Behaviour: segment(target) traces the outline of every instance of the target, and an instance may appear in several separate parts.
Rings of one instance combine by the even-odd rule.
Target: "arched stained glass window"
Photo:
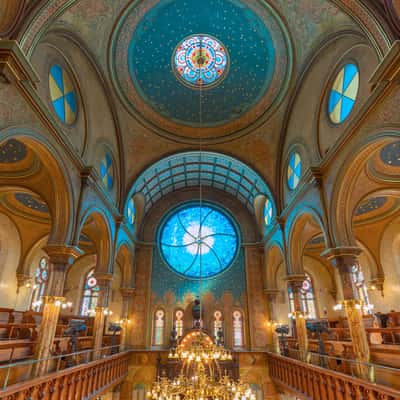
[[[111,191],[113,187],[114,183],[114,165],[113,160],[111,155],[107,150],[100,161],[99,167],[100,175],[102,181],[107,190]]]
[[[339,72],[335,79],[330,92],[328,107],[328,111],[331,121],[336,124],[341,124],[346,120],[353,108],[357,97],[359,86],[359,72],[356,65],[351,63],[345,65]]]
[[[264,222],[266,226],[269,226],[271,223],[273,215],[273,208],[271,200],[267,197],[265,201],[264,210]]]
[[[130,225],[134,225],[134,224],[136,220],[136,211],[133,198],[131,198],[128,203],[127,209],[127,213],[128,221]]]
[[[315,300],[315,295],[311,278],[306,272],[306,278],[303,283],[301,290],[301,296],[302,310],[308,319],[317,319],[317,314]],[[294,311],[295,307],[294,306],[294,295],[291,287],[289,285],[288,291],[290,311]]]
[[[48,261],[46,257],[42,257],[39,262],[39,264],[35,270],[35,274],[33,290],[31,302],[31,309],[37,312],[40,311],[41,305],[39,302],[41,298],[44,294],[49,275],[48,266]]]
[[[160,309],[158,309],[154,314],[154,318],[153,339],[153,345],[156,346],[162,346],[164,343],[164,336],[165,318],[165,314],[164,310]]]
[[[172,213],[162,226],[159,236],[161,254],[169,266],[176,272],[190,278],[208,278],[216,275],[227,269],[235,259],[239,249],[239,238],[235,227],[232,221],[226,214],[210,205],[196,205],[185,206]]]
[[[59,119],[65,124],[70,125],[75,121],[77,110],[76,95],[70,78],[66,72],[61,66],[56,64],[50,68],[49,77],[49,88],[51,101],[55,112]]]
[[[355,285],[358,292],[359,298],[359,299],[363,301],[364,306],[363,309],[364,313],[372,313],[372,310],[368,307],[370,303],[368,295],[368,291],[363,272],[361,267],[358,263],[352,267],[352,276],[354,284]]]
[[[213,326],[214,336],[215,341],[218,342],[219,338],[219,333],[220,331],[222,335],[221,338],[223,338],[223,315],[221,311],[218,310],[214,312],[214,322]]]
[[[92,268],[86,276],[83,289],[83,295],[81,307],[81,315],[91,315],[95,310],[97,303],[99,293],[99,289],[96,278],[94,276],[94,270]]]
[[[236,347],[242,347],[244,346],[243,327],[243,315],[241,311],[237,310],[236,309],[233,313],[233,346]]]
[[[177,333],[177,337],[179,338],[183,336],[183,320],[184,314],[183,310],[180,309],[175,311],[175,328]]]
[[[294,190],[298,185],[301,177],[302,171],[302,163],[300,155],[296,152],[292,152],[290,155],[287,170],[287,180],[289,189]]]

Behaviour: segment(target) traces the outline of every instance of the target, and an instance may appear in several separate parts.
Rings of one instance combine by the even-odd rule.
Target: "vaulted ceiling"
[[[164,158],[162,170],[167,169],[171,154],[199,150],[200,143],[206,151],[223,153],[243,162],[251,170],[258,171],[261,180],[268,182],[274,195],[279,178],[282,148],[291,101],[307,70],[314,61],[319,50],[340,33],[362,37],[380,57],[387,51],[393,38],[387,28],[388,22],[383,18],[386,2],[327,0],[253,0],[249,1],[231,0],[70,0],[24,1],[21,8],[11,8],[12,0],[1,4],[9,18],[24,15],[23,22],[10,25],[7,32],[17,38],[23,51],[31,58],[45,89],[48,81],[46,69],[37,61],[42,58],[63,57],[73,73],[74,84],[77,88],[78,118],[84,118],[82,131],[92,129],[93,144],[76,127],[66,130],[67,136],[82,135],[82,155],[88,158],[85,162],[90,163],[91,146],[101,140],[107,143],[119,169],[124,194],[131,192],[133,182],[143,182],[146,168]],[[189,81],[199,59],[210,70],[201,86]],[[100,82],[110,109],[111,118],[104,111],[95,88],[95,77]],[[194,37],[210,37],[215,42],[189,42]],[[250,187],[245,201],[250,204],[253,195]],[[44,43],[51,49],[45,54],[40,46]],[[183,169],[187,163],[180,155],[179,164]],[[154,201],[153,191],[148,189],[149,201]],[[207,181],[217,184],[216,174]],[[241,193],[236,181],[232,190]],[[229,176],[234,168],[224,166]],[[7,31],[0,26],[0,37]],[[111,119],[114,125],[113,131],[108,124]],[[168,185],[168,191],[174,184],[171,180]],[[111,135],[117,136],[117,140],[111,140]],[[156,178],[160,174],[153,169]],[[310,94],[320,97],[322,93]],[[84,58],[89,65],[84,67]]]

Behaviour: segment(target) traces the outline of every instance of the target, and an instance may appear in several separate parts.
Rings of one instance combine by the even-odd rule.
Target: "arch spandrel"
[[[332,188],[332,192],[328,199],[328,213],[329,227],[334,243],[334,247],[357,247],[356,239],[354,235],[353,226],[353,216],[356,208],[364,198],[372,195],[399,195],[400,191],[400,180],[392,175],[388,174],[385,176],[380,170],[378,173],[375,164],[376,156],[385,145],[395,142],[399,137],[399,132],[377,134],[360,144],[355,146],[342,165],[334,181]]]
[[[75,224],[76,202],[77,192],[74,188],[73,176],[70,167],[60,154],[56,147],[46,138],[40,133],[24,128],[11,128],[1,131],[1,143],[4,143],[11,138],[23,144],[29,150],[25,159],[21,159],[19,163],[13,164],[13,170],[12,174],[5,173],[1,175],[0,182],[2,186],[12,185],[12,187],[22,187],[38,194],[48,206],[51,220],[51,230],[49,236],[49,244],[60,245],[71,243]],[[32,159],[30,165],[25,165],[28,158]],[[21,174],[18,173],[18,167],[21,163]]]

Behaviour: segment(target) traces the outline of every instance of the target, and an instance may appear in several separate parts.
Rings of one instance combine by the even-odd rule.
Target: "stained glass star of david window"
[[[343,123],[349,115],[355,103],[359,86],[359,72],[357,66],[353,64],[346,64],[339,72],[334,82],[330,92],[328,106],[328,110],[331,121],[336,124]]]
[[[169,266],[177,273],[195,279],[212,277],[227,269],[233,262],[238,252],[239,246],[239,240],[237,231],[232,221],[226,214],[210,205],[189,205],[172,213],[161,228],[159,235],[159,241],[162,256]]]
[[[301,176],[302,168],[302,164],[300,155],[296,152],[292,152],[290,156],[289,161],[287,173],[287,177],[288,185],[291,190],[294,190],[297,186],[300,180]]]
[[[75,121],[77,109],[76,96],[72,83],[68,75],[60,65],[54,65],[50,68],[49,77],[49,85],[50,97],[55,113],[62,122],[68,125],[72,124]]]
[[[273,214],[273,209],[271,201],[268,197],[265,202],[264,209],[264,222],[266,226],[269,226],[272,220]]]
[[[111,190],[113,186],[114,180],[114,170],[113,161],[111,155],[107,152],[106,152],[100,162],[100,175],[103,183],[108,190]]]
[[[207,35],[194,35],[183,40],[177,47],[173,56],[172,66],[175,73],[179,80],[185,84],[195,88],[202,87],[210,87],[222,81],[226,74],[229,66],[228,53],[224,46],[216,39]]]

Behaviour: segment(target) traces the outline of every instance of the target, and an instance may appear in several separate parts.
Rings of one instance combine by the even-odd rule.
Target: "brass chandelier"
[[[175,379],[170,379],[166,376],[158,377],[151,389],[147,394],[149,400],[234,400],[255,400],[255,395],[248,384],[238,381],[233,380],[228,374],[226,370],[222,371],[221,362],[233,360],[231,352],[221,345],[215,344],[205,332],[198,328],[183,338],[182,343],[176,348],[171,349],[168,356],[169,360],[176,360],[180,362],[182,366],[179,374]],[[184,340],[188,340],[191,342],[188,346]]]

